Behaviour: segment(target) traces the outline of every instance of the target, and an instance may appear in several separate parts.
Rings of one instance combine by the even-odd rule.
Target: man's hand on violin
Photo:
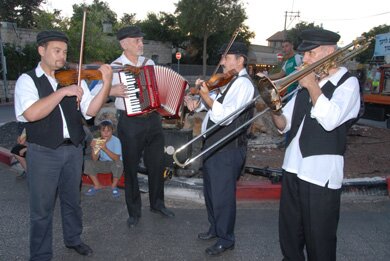
[[[98,70],[101,72],[102,76],[102,78],[103,82],[107,83],[111,83],[112,81],[113,73],[112,68],[111,66],[107,64],[102,64]]]
[[[76,96],[78,101],[81,101],[83,94],[83,89],[79,86],[75,84],[73,84],[66,87],[59,89],[60,91],[64,92],[64,97],[67,96],[69,97]]]
[[[110,92],[110,96],[121,97],[125,98],[126,96],[127,98],[127,95],[125,91],[126,89],[124,84],[122,83],[118,83],[120,84],[116,84],[112,86]]]

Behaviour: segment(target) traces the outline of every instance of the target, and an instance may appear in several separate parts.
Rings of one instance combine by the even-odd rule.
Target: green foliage
[[[203,50],[202,54],[203,66],[203,74],[205,74],[206,69],[207,59],[209,56],[211,61],[217,61],[215,53],[216,46],[220,46],[223,42],[227,42],[234,31],[238,28],[245,32],[245,35],[241,35],[241,38],[253,36],[255,34],[249,32],[247,27],[243,27],[243,23],[247,18],[243,5],[240,0],[200,0],[196,1],[188,0],[180,0],[176,5],[176,9],[175,14],[177,15],[178,25],[183,33],[196,43],[198,43],[197,39],[202,39],[202,47],[191,47],[191,49],[195,49],[199,48]],[[208,52],[208,44],[212,45],[213,52]],[[209,43],[209,40],[216,40],[218,42]],[[200,51],[195,53],[199,55]]]
[[[103,22],[109,22],[115,26],[116,26],[117,15],[111,10],[105,2],[94,0],[91,5],[86,5],[82,4],[78,5],[73,5],[73,15],[70,20],[67,32],[69,39],[68,62],[79,62],[81,39],[82,25],[84,10],[86,10],[86,21],[83,58],[84,63],[89,63],[98,61],[103,62],[110,62],[121,53],[119,45],[114,37],[107,37],[107,35],[103,33]]]
[[[40,59],[39,54],[38,56],[36,45],[32,44],[27,45],[22,49],[14,45],[6,44],[4,46],[4,54],[6,58],[7,62],[7,79],[12,80],[16,80],[21,74],[34,68],[35,68]]]
[[[161,12],[158,14],[152,13],[148,13],[147,18],[142,21],[139,21],[137,25],[141,27],[142,30],[145,34],[145,39],[165,42],[168,41],[172,42],[173,47],[176,48],[181,47],[183,43],[186,39],[186,36],[182,32],[178,26],[176,17],[174,15],[165,13],[166,12]]]
[[[301,42],[302,41],[299,36],[303,30],[319,28],[322,28],[319,26],[315,26],[314,23],[301,22],[297,24],[296,25],[295,27],[291,29],[286,31],[287,39],[288,39],[293,42],[294,48],[295,50]]]
[[[135,18],[136,14],[135,13],[127,14],[128,13],[124,14],[122,18],[121,18],[116,31],[121,28],[123,27],[137,24],[138,22]]]
[[[0,0],[0,21],[10,22],[17,23],[18,27],[27,28],[32,28],[35,26],[34,21],[34,15],[40,5],[45,0]]]
[[[43,30],[54,29],[58,30],[65,31],[69,23],[69,19],[61,16],[61,11],[56,9],[52,12],[50,12],[43,10],[37,10],[34,14],[33,16],[34,20],[34,27],[38,30]]]
[[[361,63],[368,63],[372,61],[375,62],[383,62],[383,57],[373,57],[375,46],[375,41],[376,43],[375,37],[376,35],[390,32],[390,25],[383,24],[373,28],[368,32],[361,34],[368,39],[368,38],[372,37],[373,39],[371,42],[370,46],[363,52],[356,57],[356,60]]]

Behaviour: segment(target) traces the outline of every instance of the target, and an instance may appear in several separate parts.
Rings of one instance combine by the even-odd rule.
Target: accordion
[[[119,74],[120,81],[126,86],[126,91],[127,96],[124,100],[126,112],[128,116],[134,116],[143,114],[155,110],[164,117],[171,118],[176,118],[180,117],[179,113],[184,97],[185,89],[189,86],[188,83],[181,75],[169,68],[161,66],[145,66],[140,68],[139,73],[134,73],[127,71],[120,71]]]

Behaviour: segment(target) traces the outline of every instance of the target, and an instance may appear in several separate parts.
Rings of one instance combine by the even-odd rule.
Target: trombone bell
[[[254,76],[254,82],[256,82],[259,93],[263,100],[271,110],[275,111],[279,111],[282,107],[282,100],[278,90],[273,81],[272,81],[265,75],[261,73],[259,73]]]

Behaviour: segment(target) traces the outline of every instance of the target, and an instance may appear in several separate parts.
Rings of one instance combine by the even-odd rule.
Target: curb
[[[13,157],[10,151],[11,150],[6,149],[2,147],[0,147],[0,162],[1,162],[10,166],[11,166],[11,164]]]
[[[281,183],[273,183],[270,181],[238,181],[236,195],[238,200],[248,201],[265,200],[277,200],[280,198],[281,188]],[[385,178],[381,177],[350,179],[344,179],[342,188],[343,190],[342,194],[353,195],[367,195],[386,196],[390,195],[390,175]],[[165,185],[166,195],[203,202],[203,184],[202,179],[196,178],[174,177],[165,181]],[[9,150],[0,147],[0,162],[11,166],[11,164],[13,157]],[[138,175],[140,189],[143,193],[148,191],[148,181],[146,175]],[[109,186],[111,183],[111,175],[102,174],[98,176],[103,186]],[[88,176],[84,175],[82,177],[83,184],[90,185],[92,184]],[[124,184],[123,175],[118,187],[123,188]]]

